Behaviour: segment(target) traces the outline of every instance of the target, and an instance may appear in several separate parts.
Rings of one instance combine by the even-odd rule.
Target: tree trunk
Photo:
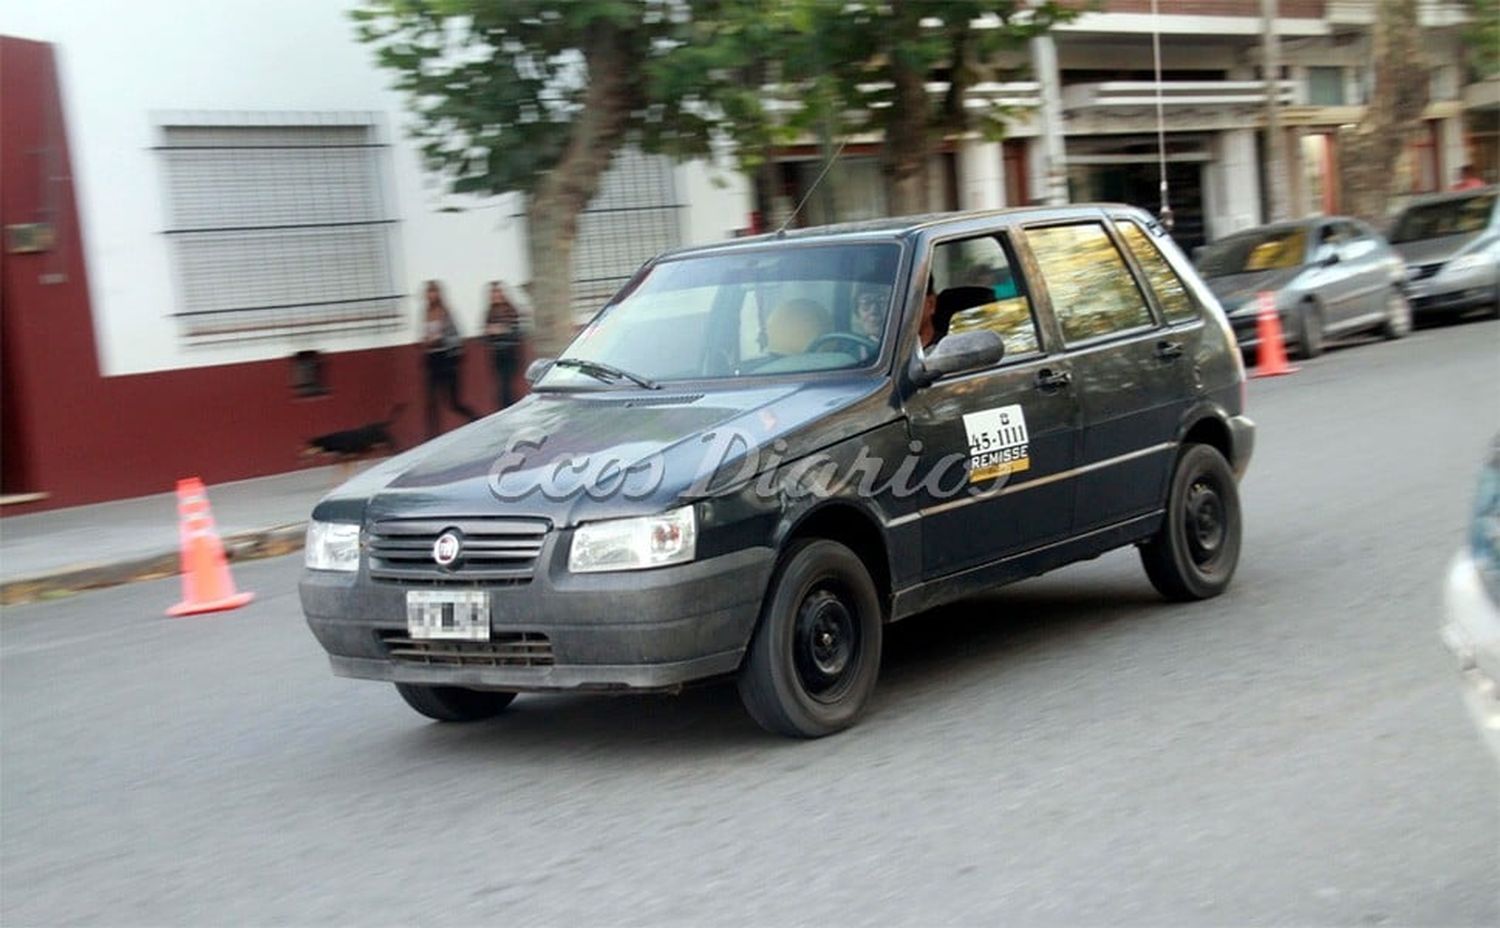
[[[900,61],[891,61],[894,94],[882,150],[882,166],[887,188],[888,212],[892,215],[903,215],[926,212],[929,204],[927,178],[929,104],[925,84],[925,74],[919,73]]]
[[[588,81],[581,110],[572,123],[569,140],[555,169],[538,185],[527,208],[528,251],[531,265],[534,324],[534,357],[557,357],[574,333],[571,288],[572,270],[571,261],[579,216],[598,189],[600,179],[621,143],[635,97],[631,75],[638,74],[643,64],[632,51],[632,36],[609,22],[596,22],[588,28],[583,45]]]
[[[1427,102],[1428,70],[1424,60],[1417,0],[1378,0],[1373,55],[1375,74],[1373,93],[1365,115],[1353,131],[1347,131],[1340,136],[1340,175],[1342,191],[1342,212],[1371,221],[1384,219],[1394,187],[1396,164],[1412,131],[1418,127]]]

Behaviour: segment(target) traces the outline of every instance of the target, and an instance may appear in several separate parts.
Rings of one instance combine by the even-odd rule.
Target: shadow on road
[[[430,759],[433,754],[514,759],[535,752],[555,761],[558,750],[659,758],[678,755],[706,758],[717,754],[832,745],[845,738],[887,737],[880,729],[882,717],[912,709],[915,700],[944,715],[959,713],[976,692],[990,693],[1005,682],[1007,674],[1033,659],[1063,657],[1092,633],[1113,624],[1149,619],[1153,614],[1173,615],[1145,582],[1091,583],[1084,589],[1068,588],[1051,579],[1020,585],[917,616],[887,628],[881,676],[871,710],[859,727],[840,738],[819,742],[797,742],[763,733],[743,712],[732,680],[719,680],[691,687],[676,695],[600,696],[524,694],[499,718],[470,726],[411,721],[410,727],[389,730],[399,749]]]

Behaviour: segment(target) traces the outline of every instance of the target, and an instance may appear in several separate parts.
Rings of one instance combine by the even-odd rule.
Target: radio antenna
[[[829,158],[822,170],[813,183],[804,194],[802,198],[776,231],[776,238],[784,237],[786,229],[797,216],[820,184],[848,143],[847,136],[840,144],[838,148]]]
[[[1173,231],[1175,223],[1169,200],[1169,185],[1167,171],[1167,160],[1165,142],[1165,127],[1163,111],[1163,93],[1159,9],[1158,0],[1152,0],[1151,9],[1153,20],[1152,31],[1155,83],[1155,100],[1158,152],[1160,205],[1159,218],[1162,225],[1169,234]]]

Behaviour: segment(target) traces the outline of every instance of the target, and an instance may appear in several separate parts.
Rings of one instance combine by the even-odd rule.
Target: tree
[[[711,124],[679,99],[660,95],[650,67],[655,59],[670,52],[690,15],[684,2],[661,0],[371,0],[353,13],[358,39],[375,47],[378,64],[396,74],[395,88],[408,94],[414,117],[410,130],[428,167],[446,177],[455,193],[497,194],[516,191],[528,196],[526,211],[538,350],[545,354],[556,354],[571,336],[571,259],[578,217],[594,194],[616,151],[631,137],[650,150],[685,156],[707,152]]]
[[[1464,41],[1468,48],[1469,75],[1475,79],[1485,79],[1500,74],[1500,0],[1468,0],[1467,5],[1471,22],[1464,31]]]
[[[1342,136],[1340,150],[1343,212],[1377,222],[1385,217],[1393,191],[1396,165],[1411,133],[1418,128],[1428,99],[1428,70],[1424,60],[1418,0],[1377,0],[1377,15],[1373,38],[1374,86],[1366,112],[1355,128]]]
[[[825,46],[839,51],[829,65],[847,115],[845,132],[876,132],[882,136],[881,161],[892,214],[919,212],[927,208],[927,163],[935,141],[944,134],[977,131],[990,138],[1003,137],[1008,110],[997,103],[977,106],[970,91],[977,83],[1002,77],[993,63],[1003,51],[1023,51],[1028,41],[1078,14],[1050,0],[1035,5],[1019,0],[949,0],[943,4],[908,0],[850,3],[839,0],[813,0],[814,32],[825,39]],[[938,69],[945,69],[948,87],[941,97],[933,97],[927,86]]]

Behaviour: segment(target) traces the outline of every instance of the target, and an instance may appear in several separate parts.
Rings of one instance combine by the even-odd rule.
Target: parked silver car
[[[1231,235],[1199,250],[1196,265],[1226,311],[1241,349],[1257,347],[1257,294],[1265,290],[1274,294],[1288,346],[1295,357],[1308,358],[1322,354],[1325,337],[1377,330],[1389,338],[1400,338],[1411,329],[1411,309],[1403,290],[1406,267],[1380,234],[1358,220],[1342,217],[1321,217],[1269,225]]]
[[[1492,186],[1420,198],[1407,206],[1391,224],[1391,244],[1407,265],[1408,295],[1416,312],[1423,315],[1487,308],[1500,316],[1500,188]]]

